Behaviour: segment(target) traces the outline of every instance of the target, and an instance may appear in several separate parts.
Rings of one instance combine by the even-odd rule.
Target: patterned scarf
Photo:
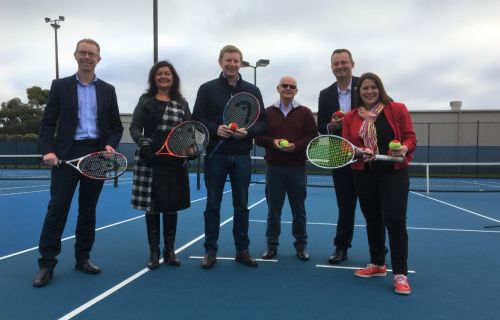
[[[181,123],[184,117],[184,111],[181,105],[179,105],[176,101],[172,101],[172,102],[168,104],[163,115],[162,119],[162,123],[158,126],[157,130],[163,132],[168,132],[176,126]]]
[[[132,190],[131,205],[134,209],[140,210],[151,211],[151,198],[153,178],[153,172],[151,166],[145,161],[140,156],[139,148],[137,148],[134,159],[133,171],[134,171]],[[184,117],[184,109],[176,101],[172,101],[165,109],[161,122],[156,129],[155,134],[160,136],[164,141],[172,128],[181,123]],[[151,143],[153,139],[149,138],[145,138]]]
[[[364,146],[371,149],[375,154],[378,154],[377,135],[376,128],[374,122],[376,121],[377,117],[384,108],[383,103],[379,103],[368,110],[363,107],[358,107],[358,114],[363,120],[359,133],[359,135],[363,141]]]

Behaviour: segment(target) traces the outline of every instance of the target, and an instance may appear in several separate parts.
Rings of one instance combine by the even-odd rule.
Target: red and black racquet
[[[196,157],[204,151],[209,141],[209,133],[206,127],[201,122],[195,121],[185,121],[173,128],[167,137],[162,147],[156,153],[156,155],[167,155],[181,158]]]

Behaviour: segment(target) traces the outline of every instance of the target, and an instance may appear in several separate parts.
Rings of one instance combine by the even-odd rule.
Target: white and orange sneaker
[[[395,293],[404,295],[408,295],[411,293],[411,289],[408,280],[407,276],[406,276],[402,274],[398,274],[394,275],[394,287]]]
[[[370,263],[364,268],[357,270],[355,273],[356,276],[366,278],[376,276],[386,276],[387,272],[387,269],[385,265],[381,266],[375,265]]]

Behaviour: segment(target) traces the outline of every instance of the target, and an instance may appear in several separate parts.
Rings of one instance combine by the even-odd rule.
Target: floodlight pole
[[[65,21],[65,20],[64,16],[59,16],[59,17],[55,19],[51,19],[46,17],[44,19],[46,23],[52,23],[49,25],[54,28],[55,36],[55,57],[56,75],[56,79],[59,79],[59,71],[58,52],[58,43],[57,30],[61,27],[59,23],[57,22]]]
[[[253,68],[254,74],[254,85],[257,85],[257,68],[260,67],[265,67],[269,65],[270,61],[271,60],[265,59],[260,59],[256,62],[255,66],[246,61],[242,61],[241,66],[242,67],[249,67]]]
[[[249,67],[253,68],[254,74],[254,84],[256,87],[257,83],[257,68],[260,67],[265,67],[269,65],[270,61],[271,60],[265,59],[260,59],[256,62],[255,66],[250,64],[249,62],[243,60],[241,64],[241,67],[246,68],[244,67]],[[255,140],[253,140],[253,156],[257,156],[257,148],[255,142]],[[253,163],[254,173],[256,172],[256,160],[254,159]]]
[[[158,62],[158,2],[157,0],[153,0],[153,27],[154,47],[154,63]]]

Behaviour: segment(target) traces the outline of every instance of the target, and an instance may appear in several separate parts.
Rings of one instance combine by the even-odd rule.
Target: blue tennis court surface
[[[273,261],[259,261],[259,267],[254,269],[235,263],[232,233],[231,191],[228,183],[222,206],[218,261],[213,270],[204,270],[199,267],[203,250],[203,212],[206,200],[204,190],[194,191],[195,177],[191,176],[192,194],[192,207],[179,214],[176,250],[183,266],[177,268],[163,265],[153,272],[144,268],[149,254],[143,213],[130,208],[131,174],[127,173],[121,180],[118,189],[106,182],[98,208],[96,240],[91,259],[104,270],[96,276],[74,271],[73,237],[76,217],[76,204],[72,208],[65,231],[62,252],[51,283],[45,288],[32,288],[31,282],[38,269],[36,248],[48,200],[49,180],[0,181],[0,302],[0,319],[143,319],[152,317],[166,319],[414,319],[500,319],[500,312],[497,308],[500,260],[500,193],[434,193],[412,192],[409,199],[408,220],[410,281],[413,290],[411,296],[397,296],[392,290],[392,276],[364,279],[353,277],[354,269],[364,266],[368,260],[368,248],[363,218],[358,208],[354,240],[347,263],[334,268],[326,263],[331,252],[337,214],[335,196],[332,188],[308,188],[307,206],[310,261],[306,262],[296,259],[291,232],[291,215],[288,205],[284,207],[282,232],[277,259]],[[267,208],[264,196],[264,184],[250,186],[250,250],[259,259],[266,246],[265,239]]]

